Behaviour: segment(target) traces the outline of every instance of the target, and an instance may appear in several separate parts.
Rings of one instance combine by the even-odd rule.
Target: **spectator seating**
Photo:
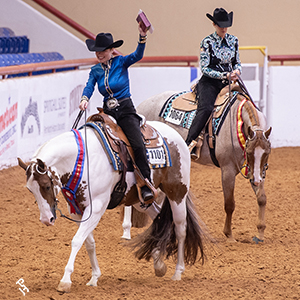
[[[29,39],[25,36],[15,36],[14,32],[9,28],[4,27],[0,27],[0,67],[10,66],[15,65],[36,63],[53,61],[64,60],[63,56],[57,52],[33,53],[29,53]],[[32,75],[36,75],[40,74],[51,73],[51,69],[46,71],[41,71],[33,72]],[[27,76],[27,72],[22,74],[10,75],[7,77],[12,77]],[[70,70],[70,68],[63,68],[55,71],[61,71]]]
[[[15,54],[11,53],[7,54],[1,54],[0,57],[0,67],[15,65],[25,64],[36,63],[52,61],[64,60],[63,56],[57,52],[47,52],[45,53],[23,53]]]
[[[15,36],[14,32],[9,28],[4,27],[0,27],[0,54],[13,53],[28,53],[29,51],[29,39],[25,36]]]
[[[18,36],[6,37],[0,36],[0,54],[13,53],[28,53],[29,51],[29,39],[25,36]]]

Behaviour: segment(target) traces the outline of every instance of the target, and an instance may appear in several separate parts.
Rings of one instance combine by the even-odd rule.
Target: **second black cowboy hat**
[[[89,50],[91,51],[95,51],[99,52],[103,51],[107,49],[120,47],[123,43],[123,40],[119,40],[114,42],[113,39],[112,35],[109,33],[99,33],[96,37],[96,39],[95,40],[91,39],[87,39],[86,42],[86,44]]]
[[[232,11],[228,14],[226,10],[222,8],[216,8],[214,11],[213,16],[208,13],[205,15],[217,25],[222,28],[228,27],[232,27],[233,13]]]

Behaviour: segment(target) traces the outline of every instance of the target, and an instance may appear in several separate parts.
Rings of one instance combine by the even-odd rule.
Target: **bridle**
[[[39,167],[37,162],[34,162],[32,165],[34,170],[34,164],[35,166],[35,170],[38,174],[43,175],[47,174],[48,177],[50,181],[54,197],[53,201],[54,203],[53,211],[51,208],[51,211],[55,219],[56,219],[56,210],[59,210],[57,206],[57,205],[59,202],[57,198],[56,197],[57,194],[54,188],[54,185],[52,175],[48,168],[45,168],[47,169],[43,171],[39,170]],[[26,173],[30,166],[29,164],[26,170],[26,171]],[[36,203],[36,200],[35,201]]]
[[[251,177],[250,168],[248,161],[247,149],[249,146],[249,142],[254,141],[255,137],[256,139],[257,134],[255,134],[259,131],[263,133],[262,134],[264,138],[268,144],[269,148],[270,147],[270,143],[268,139],[266,137],[263,130],[261,129],[255,129],[257,130],[253,130],[253,137],[248,136],[248,137],[245,144],[244,155],[246,159],[245,167],[248,169],[248,173],[246,177],[244,177],[248,179]],[[262,179],[265,179],[266,175],[266,171],[268,170],[268,164],[267,162],[263,165],[262,172]],[[252,183],[252,181],[250,178],[250,182]]]

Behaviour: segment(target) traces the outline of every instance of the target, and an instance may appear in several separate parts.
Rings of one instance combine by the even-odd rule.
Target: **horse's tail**
[[[172,211],[167,197],[166,197],[159,215],[154,220],[151,226],[146,231],[129,242],[129,244],[133,249],[138,248],[135,253],[135,256],[139,259],[145,258],[148,262],[151,259],[153,251],[159,249],[161,255],[164,256],[169,257],[177,254],[178,244],[176,239],[175,228],[173,221]],[[194,205],[189,194],[186,201],[187,205],[187,224],[185,244],[185,262],[191,265],[195,263],[198,257],[200,250],[200,260],[204,261],[204,255],[202,239],[202,232]]]
[[[186,200],[187,206],[187,231],[185,243],[185,263],[193,265],[196,261],[200,250],[200,259],[204,264],[204,250],[202,238],[203,234],[199,222],[200,217],[198,215],[194,204],[191,198],[191,194],[189,192]]]

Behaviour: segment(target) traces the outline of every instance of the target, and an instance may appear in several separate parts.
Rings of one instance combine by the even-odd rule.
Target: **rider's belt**
[[[119,100],[115,98],[110,98],[107,100],[105,102],[106,107],[110,110],[114,109],[120,105],[120,103],[125,102],[123,101],[131,99],[128,96],[127,98],[119,99]]]

